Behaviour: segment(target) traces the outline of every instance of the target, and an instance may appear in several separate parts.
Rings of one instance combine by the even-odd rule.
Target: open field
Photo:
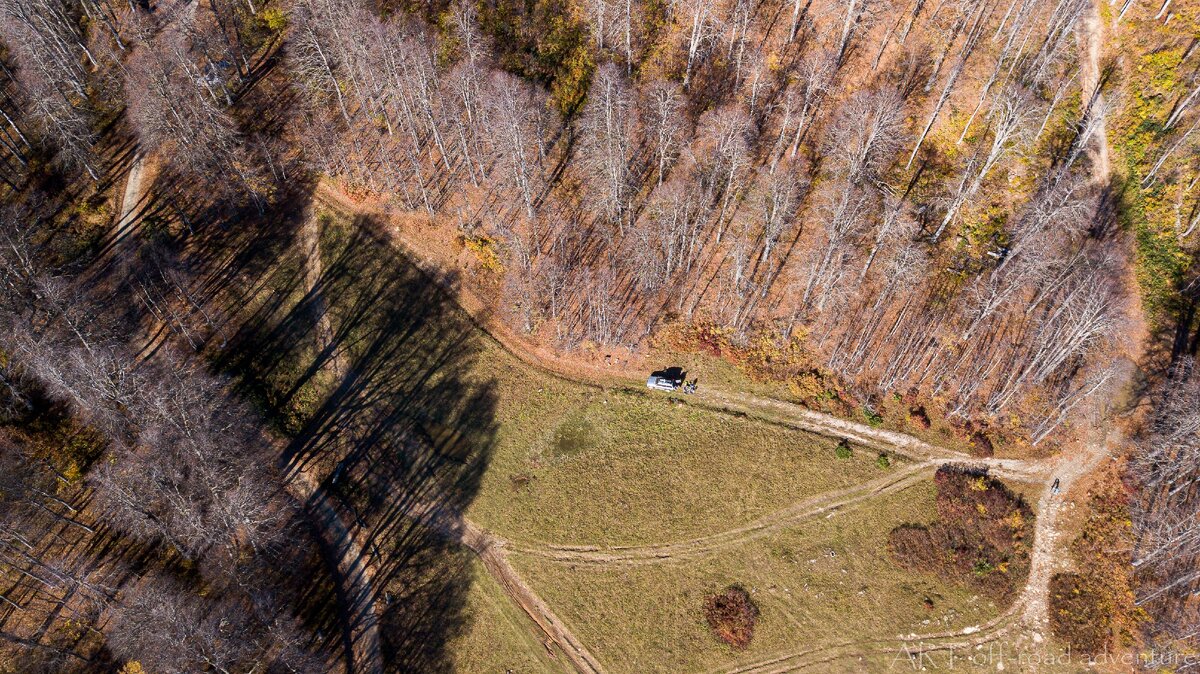
[[[674,403],[663,397],[625,390],[595,391],[553,382],[526,391],[527,378],[507,379],[502,374],[495,379],[501,402],[497,410],[498,429],[492,463],[468,515],[511,540],[574,545],[646,544],[696,536],[747,522],[817,493],[847,487],[897,469],[900,460],[883,470],[874,465],[878,454],[861,450],[845,461],[835,457],[835,440]]]
[[[769,658],[775,654],[862,642],[864,651],[873,649],[872,641],[895,642],[899,635],[945,632],[982,624],[1006,608],[961,586],[946,585],[930,575],[913,574],[895,567],[884,548],[888,531],[902,523],[927,521],[935,517],[932,482],[924,481],[898,493],[880,497],[858,508],[831,516],[821,516],[765,538],[696,560],[639,566],[594,566],[563,564],[532,556],[513,555],[514,564],[613,672],[719,671]],[[701,609],[705,596],[735,583],[749,590],[761,611],[753,642],[747,650],[737,653],[715,639],[705,624]]]

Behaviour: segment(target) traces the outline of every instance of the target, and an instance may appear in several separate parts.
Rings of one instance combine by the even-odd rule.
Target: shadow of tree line
[[[296,233],[319,208],[304,198],[292,200],[273,228],[254,218],[249,224],[207,228],[190,243],[194,268],[207,270],[195,283],[206,303],[226,309],[225,322],[209,344],[218,367],[237,376],[241,393],[255,401],[287,439],[281,461],[288,473],[306,472],[320,481],[308,504],[311,517],[315,500],[328,497],[361,546],[361,554],[374,571],[369,595],[350,594],[344,578],[338,612],[314,614],[316,629],[341,632],[343,657],[355,667],[353,638],[364,638],[358,623],[377,615],[386,671],[452,671],[449,642],[469,625],[465,602],[471,580],[470,555],[421,518],[432,509],[460,512],[472,502],[490,457],[495,430],[493,385],[471,381],[467,374],[481,350],[478,333],[444,288],[456,288],[456,278],[431,278],[402,257],[380,233],[380,223],[361,217],[351,221],[322,218],[320,242],[321,271],[310,288],[303,241]],[[329,565],[348,550],[345,544],[325,551]]]
[[[312,638],[308,646],[328,660],[340,656],[354,671],[365,668],[353,660],[364,604],[377,610],[386,670],[432,672],[453,670],[449,642],[469,625],[465,603],[471,580],[471,555],[420,518],[429,510],[460,512],[472,502],[490,457],[495,430],[495,393],[491,384],[470,381],[467,373],[480,352],[479,334],[451,298],[458,279],[429,277],[403,258],[380,233],[380,223],[367,219],[324,222],[320,245],[323,269],[313,284],[307,276],[301,228],[318,208],[312,201],[316,183],[295,163],[268,203],[233,200],[165,167],[143,183],[138,222],[120,242],[105,239],[92,244],[97,250],[123,245],[93,276],[97,289],[133,333],[150,335],[142,355],[150,359],[170,336],[193,347],[235,380],[237,393],[251,400],[282,437],[280,463],[287,473],[307,472],[319,484],[306,505],[314,540],[324,538],[313,508],[319,500],[332,502],[374,573],[369,596],[346,592],[348,578],[338,578],[337,557],[347,549],[345,540],[324,540],[325,569],[318,574],[299,550],[280,556],[296,584],[294,598]],[[295,108],[290,90],[270,96],[253,87],[255,117],[248,125],[268,136],[278,136]],[[124,138],[112,148],[113,168],[130,164],[133,147]],[[171,304],[183,306],[174,313],[161,310]]]
[[[212,554],[208,544],[176,546],[154,532],[139,528],[113,500],[105,470],[119,464],[147,467],[132,461],[140,454],[159,454],[168,471],[188,472],[168,450],[174,442],[141,442],[146,422],[154,429],[156,404],[189,393],[169,382],[163,390],[155,387],[174,366],[185,379],[190,369],[174,350],[156,362],[139,362],[135,355],[137,305],[131,293],[155,262],[169,256],[169,242],[158,236],[115,265],[100,255],[91,270],[80,264],[56,266],[68,221],[58,219],[52,201],[30,218],[28,240],[5,223],[5,241],[28,253],[33,271],[13,285],[14,303],[47,278],[60,287],[62,299],[33,309],[31,315],[70,315],[68,319],[6,320],[6,349],[19,349],[23,360],[15,368],[7,361],[0,374],[6,388],[0,402],[0,479],[42,498],[9,500],[9,484],[0,489],[0,519],[6,534],[29,539],[28,570],[13,584],[5,564],[0,640],[23,646],[5,669],[26,672],[114,671],[126,660],[153,657],[182,671],[195,652],[213,648],[223,660],[241,663],[259,656],[270,659],[280,653],[251,653],[263,633],[281,625],[279,636],[290,639],[290,624],[271,622],[290,619],[286,607],[331,606],[332,588],[309,536],[293,527],[289,507],[280,519],[289,544],[281,549],[268,544],[252,555],[245,545],[229,560]],[[239,416],[247,410],[227,397],[218,380],[206,375],[188,379],[207,403]],[[186,616],[141,629],[134,619],[145,606],[164,612],[186,607]],[[238,447],[259,428],[254,415],[247,415],[246,427],[221,434],[228,447]],[[78,357],[79,343],[55,339],[68,331],[91,352],[105,355],[101,374]],[[151,513],[165,509],[153,488],[137,491]],[[283,485],[268,479],[258,494],[271,504]],[[322,655],[324,638],[314,630],[304,644],[306,651]],[[245,636],[248,645],[221,650],[230,632]],[[96,381],[110,381],[110,398],[89,392]],[[194,421],[202,434],[210,430],[202,409]],[[250,456],[259,456],[264,444],[244,444]],[[242,473],[237,481],[258,482],[264,475]],[[184,492],[194,481],[184,477],[172,482]],[[42,513],[43,517],[13,516],[17,510]],[[109,371],[119,373],[119,385],[104,378]],[[210,631],[195,641],[188,638],[205,626]],[[166,640],[169,646],[143,643],[153,638]],[[149,481],[156,487],[178,476]]]
[[[170,332],[182,337],[238,382],[238,392],[260,403],[259,408],[286,438],[280,462],[291,472],[306,468],[320,480],[314,499],[328,497],[359,540],[375,574],[369,597],[342,593],[335,607],[329,577],[338,575],[328,549],[326,570],[315,568],[308,536],[296,531],[294,545],[274,558],[279,567],[255,583],[289,582],[288,598],[301,610],[312,638],[306,647],[325,656],[326,634],[353,635],[358,611],[348,601],[377,605],[388,671],[448,672],[453,666],[447,644],[466,627],[471,556],[418,520],[428,505],[458,511],[472,502],[490,455],[494,433],[495,395],[491,385],[470,382],[464,376],[480,349],[473,327],[439,284],[452,288],[455,280],[424,277],[371,231],[378,223],[355,222],[326,250],[324,270],[311,289],[297,260],[295,233],[309,206],[312,184],[299,171],[268,208],[204,194],[207,187],[164,168],[144,190],[136,209],[140,223],[119,238],[90,230],[86,241],[62,228],[49,232],[58,258],[91,261],[91,270],[79,269],[79,287],[111,313],[126,335],[151,334],[142,356],[151,358]],[[132,576],[164,566],[159,548],[135,544],[98,522],[96,535],[71,540],[86,565],[119,564],[123,575],[112,579],[114,594]],[[104,182],[94,191],[100,195],[120,180],[134,157],[134,146],[124,128],[106,131]],[[48,211],[55,211],[86,196],[80,183],[48,171],[31,190],[49,195]],[[284,95],[271,106],[247,105],[257,113],[249,126],[284,125],[289,96]],[[105,651],[78,666],[80,671],[109,670],[117,665]],[[159,313],[155,301],[171,299],[184,306],[181,315]],[[333,327],[328,341],[316,339],[323,315]],[[351,637],[343,636],[341,657],[353,664]],[[187,581],[188,569],[166,569],[174,577]],[[91,493],[82,491],[74,505],[83,507]]]

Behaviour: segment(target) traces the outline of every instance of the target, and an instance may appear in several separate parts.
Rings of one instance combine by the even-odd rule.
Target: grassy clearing
[[[848,459],[837,459],[834,440],[749,419],[698,409],[675,397],[633,389],[592,387],[571,382],[522,363],[481,333],[471,338],[471,357],[459,360],[462,369],[451,374],[464,389],[492,391],[487,467],[467,514],[483,526],[516,541],[573,544],[632,544],[670,541],[713,532],[755,519],[813,494],[858,484],[902,465],[896,460],[889,469],[876,466],[877,452],[857,451]],[[391,318],[373,315],[354,283],[344,280],[330,286],[329,309],[334,333],[345,333],[352,352],[365,342],[358,333],[381,333]],[[333,273],[346,263],[350,224],[328,218],[322,237],[322,256],[326,273]],[[435,326],[420,325],[421,340],[442,338]],[[372,268],[365,284],[385,285],[378,276],[388,269]],[[410,284],[412,274],[397,263],[394,273]],[[426,346],[405,346],[404,351],[422,355]],[[425,384],[430,389],[446,374],[436,373]],[[363,324],[342,330],[353,319]],[[393,252],[392,263],[402,262]]]
[[[484,335],[474,332],[456,307],[423,310],[412,302],[433,301],[397,252],[381,256],[387,263],[354,267],[366,243],[349,235],[355,225],[334,219],[327,222],[320,240],[329,318],[350,372],[380,382],[379,395],[363,400],[372,409],[385,402],[401,419],[414,413],[427,431],[472,417],[438,410],[471,406],[463,391],[488,389],[486,428],[451,427],[454,435],[482,439],[481,477],[466,497],[468,517],[514,542],[605,545],[663,543],[726,530],[818,493],[858,484],[905,465],[894,455],[890,469],[877,466],[877,452],[856,448],[846,460],[835,457],[837,441],[762,421],[700,409],[676,397],[617,386],[597,387],[570,382],[522,363]],[[730,549],[727,554],[670,566],[612,570],[570,568],[519,556],[513,559],[534,587],[613,671],[692,670],[743,662],[809,643],[828,644],[978,624],[999,610],[964,589],[940,586],[933,577],[918,577],[900,570],[886,557],[886,535],[896,524],[933,518],[933,489],[924,484],[828,519],[822,519]],[[290,260],[243,311],[261,317],[275,344],[287,344],[261,380],[273,405],[294,413],[298,428],[315,400],[326,398],[337,383],[317,356],[316,319],[303,305],[315,301],[301,286],[296,260]],[[515,671],[537,671],[548,662],[523,620],[475,560],[454,577],[472,577],[465,591],[463,628],[451,636],[446,649],[462,671],[494,671],[499,660]],[[752,590],[763,614],[750,650],[736,654],[711,637],[700,610],[705,595],[734,583]],[[735,370],[726,370],[727,385],[744,387]],[[409,311],[419,318],[396,317]]]
[[[889,531],[898,524],[935,518],[933,483],[925,482],[840,515],[815,520],[773,536],[747,543],[718,556],[666,565],[602,568],[566,566],[515,554],[512,561],[600,660],[615,672],[675,671],[704,671],[757,661],[779,653],[874,639],[892,639],[901,634],[938,632],[981,624],[1003,608],[963,587],[942,583],[932,576],[903,571],[889,559],[884,545]],[[745,651],[735,652],[712,637],[700,611],[706,595],[732,584],[740,584],[751,592],[761,611],[753,643]]]
[[[466,601],[467,627],[447,645],[455,671],[465,674],[499,672],[529,673],[534,672],[563,672],[568,670],[563,659],[551,660],[545,646],[533,631],[533,624],[503,592],[499,585],[488,575],[481,562],[473,558],[469,566],[472,580]]]
[[[494,381],[498,398],[496,446],[478,496],[468,514],[479,523],[511,539],[566,544],[638,544],[667,542],[718,531],[749,521],[816,493],[851,486],[895,469],[876,466],[877,452],[855,451],[849,459],[837,459],[834,440],[754,420],[698,409],[665,396],[621,389],[601,390],[574,385],[504,364],[505,357],[481,358],[480,375]]]

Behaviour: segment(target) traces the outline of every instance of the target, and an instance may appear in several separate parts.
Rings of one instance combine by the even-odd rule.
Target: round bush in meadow
[[[744,649],[750,644],[759,612],[758,608],[744,588],[735,585],[727,588],[723,591],[709,596],[704,603],[704,611],[707,622],[716,637],[736,649]]]

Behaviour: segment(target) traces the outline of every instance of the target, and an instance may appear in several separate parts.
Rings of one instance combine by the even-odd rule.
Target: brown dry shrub
[[[1110,645],[1113,635],[1108,619],[1102,613],[1102,598],[1085,576],[1075,573],[1060,573],[1053,576],[1050,583],[1050,626],[1055,637],[1069,644],[1072,649],[1089,654],[1100,652]]]
[[[699,353],[722,358],[735,365],[747,376],[757,381],[785,382],[801,391],[798,395],[806,400],[818,397],[839,387],[834,377],[818,368],[812,354],[805,349],[802,335],[796,334],[789,340],[780,340],[774,330],[764,329],[742,335],[729,328],[706,322],[673,325],[662,332],[660,336],[672,349],[686,352]]]
[[[674,327],[667,334],[667,343],[674,348],[686,352],[702,353],[713,356],[720,357],[735,350],[734,346],[730,340],[731,330],[712,323],[702,322],[682,324]]]
[[[977,431],[971,434],[969,445],[970,447],[970,453],[974,456],[982,458],[989,458],[994,456],[994,445],[991,439],[981,431]]]
[[[909,420],[912,425],[923,430],[929,430],[932,424],[927,412],[924,406],[917,406],[910,409],[909,414]]]
[[[704,613],[708,624],[716,637],[736,649],[745,649],[753,638],[754,629],[759,613],[759,609],[744,588],[735,585],[727,588],[723,591],[709,596],[704,602]]]
[[[1121,647],[1120,640],[1131,641],[1141,613],[1133,603],[1130,514],[1129,495],[1115,471],[1111,470],[1090,487],[1087,502],[1087,516],[1080,533],[1070,546],[1076,572],[1059,574],[1052,578],[1050,589],[1050,625],[1054,635],[1078,651],[1091,654]]]
[[[916,571],[930,572],[951,581],[965,581],[996,599],[1008,599],[1028,574],[1034,515],[1027,504],[1000,482],[989,476],[986,471],[946,465],[939,468],[935,476],[936,501],[939,519],[927,525],[907,524],[894,528],[889,535],[888,548],[893,559],[902,567]]]

